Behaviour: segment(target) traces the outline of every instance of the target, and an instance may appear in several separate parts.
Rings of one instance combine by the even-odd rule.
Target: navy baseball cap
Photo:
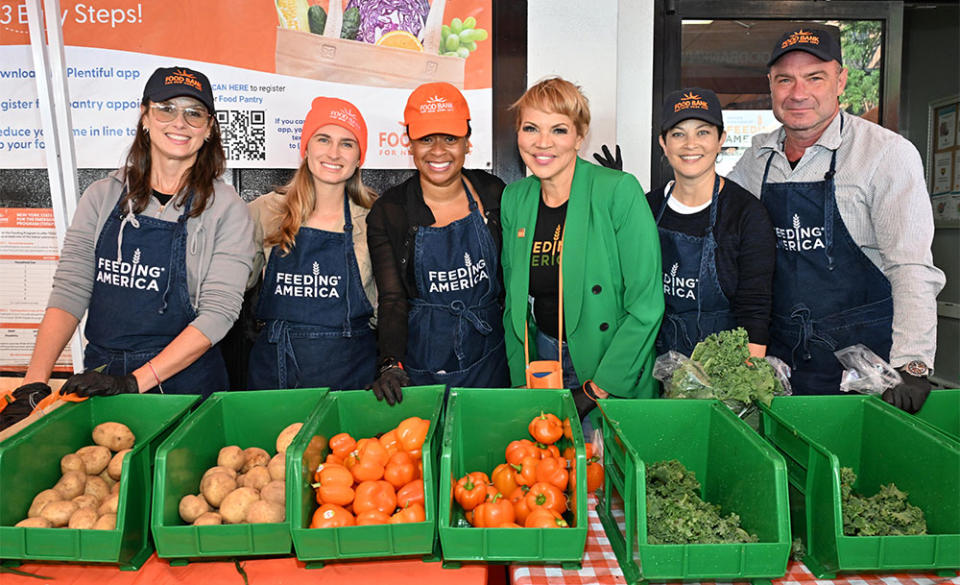
[[[155,70],[145,85],[143,97],[154,102],[162,102],[175,97],[186,96],[192,97],[204,104],[210,114],[215,113],[214,100],[210,83],[208,79],[203,73],[184,67],[173,67],[169,68],[159,68]]]
[[[712,90],[693,87],[679,90],[670,93],[665,100],[662,112],[661,132],[665,132],[684,120],[692,118],[703,120],[712,124],[721,129],[724,127],[721,105],[716,95]]]
[[[827,30],[802,27],[788,31],[782,35],[774,47],[770,58],[767,64],[769,68],[781,57],[788,52],[799,50],[809,53],[824,61],[836,60],[839,64],[843,64],[840,44],[838,36]]]

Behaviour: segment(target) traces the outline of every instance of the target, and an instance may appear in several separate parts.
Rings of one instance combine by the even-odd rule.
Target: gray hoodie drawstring
[[[128,200],[127,204],[128,210],[127,214],[123,218],[120,225],[117,238],[117,262],[122,262],[122,247],[124,227],[129,222],[133,227],[138,229],[140,225],[133,211],[133,205],[131,200]]]
[[[202,266],[205,240],[199,236],[205,229],[203,222],[203,214],[198,219],[198,225],[196,230],[190,240],[190,254],[199,256],[197,262],[198,262],[197,283],[193,307],[196,312],[199,305],[200,289],[200,284],[204,274]]]

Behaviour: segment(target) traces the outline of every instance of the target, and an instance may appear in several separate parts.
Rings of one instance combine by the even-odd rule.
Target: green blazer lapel
[[[588,233],[592,179],[591,164],[577,157],[574,177],[572,182],[564,232],[563,262],[564,280],[564,318],[566,331],[572,333],[579,325],[584,285],[583,283],[588,242]]]
[[[515,243],[512,261],[513,267],[511,282],[504,284],[511,291],[512,307],[511,305],[513,327],[517,336],[522,340],[524,335],[524,327],[527,319],[529,304],[529,282],[530,274],[529,270],[540,194],[540,181],[531,181],[526,190],[517,193],[518,197],[516,231],[511,234],[504,234],[504,238],[513,238]]]

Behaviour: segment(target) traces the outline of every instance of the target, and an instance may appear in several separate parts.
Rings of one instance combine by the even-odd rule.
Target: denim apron
[[[376,363],[376,340],[369,323],[374,311],[365,293],[354,249],[353,230],[348,197],[344,194],[344,226],[342,234],[302,226],[298,231],[295,244],[287,255],[277,248],[270,255],[256,312],[257,320],[266,322],[250,353],[248,382],[250,389],[282,389],[304,387],[329,387],[333,390],[366,388],[374,379]]]
[[[415,272],[419,298],[410,299],[410,310],[408,314],[408,349],[404,367],[414,385],[445,384],[451,387],[485,387],[506,388],[510,386],[505,350],[500,297],[502,287],[497,278],[500,259],[495,243],[483,219],[475,200],[465,182],[464,187],[470,210],[469,215],[443,227],[417,227],[414,254]]]
[[[833,151],[829,170],[822,181],[769,184],[767,178],[774,153],[770,155],[765,168],[760,196],[773,222],[778,240],[773,292],[773,312],[768,353],[784,360],[793,370],[791,381],[794,395],[838,394],[842,368],[833,351],[861,342],[884,359],[888,359],[891,346],[893,307],[890,282],[861,250],[847,231],[836,204],[834,179],[837,153]]]
[[[103,373],[114,375],[128,375],[157,355],[196,318],[197,313],[190,301],[186,265],[187,220],[195,196],[191,191],[183,206],[183,211],[175,223],[133,212],[130,206],[125,214],[118,203],[127,194],[125,189],[104,225],[95,248],[95,278],[85,330],[88,343],[85,349],[84,365],[87,370],[104,366]],[[225,363],[218,346],[213,346],[183,370],[162,383],[163,393],[208,395],[228,388],[229,383]]]
[[[662,228],[659,224],[667,207],[670,193],[665,191],[665,196],[656,218],[661,245],[665,307],[664,319],[656,342],[657,355],[673,350],[689,356],[697,343],[710,334],[734,328],[736,323],[729,301],[723,291],[719,281],[716,263],[716,251],[717,245],[714,233],[719,201],[720,176],[716,175],[710,209],[709,225],[704,236],[694,236]]]

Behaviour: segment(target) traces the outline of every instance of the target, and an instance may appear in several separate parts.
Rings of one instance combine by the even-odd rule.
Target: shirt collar
[[[841,109],[830,123],[826,129],[813,146],[818,146],[830,150],[836,150],[841,145],[841,118],[844,114]],[[769,150],[775,150],[782,153],[785,136],[785,129],[781,126],[777,132],[772,132],[764,136],[758,150],[758,156],[765,156],[764,152],[769,152]]]

